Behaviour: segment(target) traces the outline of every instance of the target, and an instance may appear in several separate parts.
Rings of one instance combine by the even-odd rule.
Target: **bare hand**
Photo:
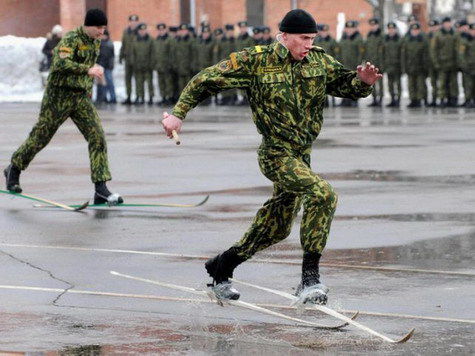
[[[376,81],[382,78],[383,76],[380,72],[379,74],[379,69],[373,65],[369,62],[365,62],[367,63],[363,66],[364,65],[359,65],[357,68],[357,76],[360,80],[369,85],[373,85]]]
[[[178,133],[180,132],[182,124],[182,120],[175,116],[164,111],[162,123],[164,129],[166,133],[169,138],[173,138],[173,133],[171,132],[175,131]]]
[[[88,74],[90,76],[96,78],[100,80],[104,78],[104,68],[101,66],[97,64],[94,64],[94,66],[90,68],[89,67]]]

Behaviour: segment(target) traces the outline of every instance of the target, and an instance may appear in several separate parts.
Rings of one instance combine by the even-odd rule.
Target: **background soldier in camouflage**
[[[143,105],[145,101],[145,82],[147,83],[149,98],[148,104],[153,105],[154,90],[153,83],[153,40],[147,31],[147,25],[143,23],[138,26],[138,30],[135,41],[132,42],[132,52],[131,52],[134,64],[134,68],[136,83],[136,94],[137,96],[134,103],[137,105]]]
[[[475,108],[475,23],[469,24],[469,31],[466,36],[463,37],[459,45],[458,52],[459,64],[463,74],[465,82],[465,102],[464,106],[470,108]]]
[[[463,47],[463,44],[470,40],[471,36],[469,33],[469,27],[467,21],[465,19],[457,21],[457,42],[456,47],[458,52],[460,52],[460,48]],[[468,74],[467,70],[462,70],[461,63],[460,61],[457,61],[458,65],[458,69],[461,71],[462,77],[462,83],[464,92],[465,100],[464,104],[461,106],[466,106],[466,107],[470,106],[470,102],[466,100],[470,95],[468,92],[470,91],[469,84],[470,79],[470,75]],[[458,56],[458,59],[462,59],[463,57]]]
[[[225,35],[221,41],[220,45],[219,58],[220,60],[229,56],[231,53],[236,51],[237,47],[236,40],[234,36],[234,25],[230,24],[225,24]],[[219,105],[235,105],[237,102],[237,90],[234,89],[225,91],[221,95],[221,100],[216,103]]]
[[[399,107],[401,95],[401,74],[402,40],[399,35],[396,24],[393,22],[389,22],[387,26],[388,33],[385,35],[383,45],[383,70],[387,75],[389,92],[391,97],[391,102],[385,106],[390,107]]]
[[[432,59],[436,69],[439,73],[439,90],[440,106],[444,107],[446,106],[453,107],[457,106],[458,97],[459,91],[458,92],[457,73],[458,69],[457,58],[457,37],[452,27],[451,19],[447,17],[442,20],[442,27],[435,35],[433,41],[433,46]]]
[[[169,26],[170,46],[170,75],[172,79],[173,87],[173,96],[171,100],[171,104],[176,103],[180,94],[178,90],[178,77],[177,68],[176,64],[174,60],[175,52],[175,47],[177,39],[178,27],[176,26]]]
[[[269,45],[274,41],[271,35],[271,31],[269,27],[265,26],[262,29],[263,34],[262,39],[262,44],[265,45]]]
[[[173,55],[172,55],[174,66],[178,77],[177,90],[180,94],[186,84],[189,80],[191,76],[192,66],[192,41],[195,41],[191,37],[189,32],[189,28],[186,23],[182,23],[179,28],[178,33],[176,40],[173,44]]]
[[[369,63],[355,71],[348,70],[321,49],[312,45],[317,32],[317,26],[310,14],[303,10],[297,9],[289,12],[281,22],[280,29],[282,33],[271,46],[257,46],[232,54],[225,60],[200,72],[187,86],[173,110],[172,115],[164,114],[163,126],[168,136],[172,136],[172,130],[179,131],[187,113],[206,97],[230,88],[243,88],[249,95],[254,122],[263,138],[259,151],[259,163],[261,170],[274,184],[274,194],[258,212],[251,226],[241,240],[228,250],[207,262],[205,267],[216,283],[214,289],[218,297],[236,299],[240,294],[232,288],[228,280],[235,267],[259,251],[284,239],[289,235],[292,223],[302,203],[304,207],[301,229],[301,242],[304,253],[302,269],[302,281],[299,285],[299,290],[312,291],[310,301],[325,303],[327,288],[320,284],[318,266],[320,257],[326,243],[337,201],[337,196],[330,184],[310,169],[310,155],[312,144],[320,132],[323,123],[322,108],[327,94],[355,99],[371,94],[372,84],[381,77],[377,69]]]
[[[429,46],[429,76],[431,85],[432,93],[432,97],[429,106],[433,107],[437,106],[438,90],[438,72],[435,67],[436,65],[433,58],[435,57],[434,46],[434,40],[435,34],[440,28],[440,23],[436,20],[430,20],[429,23],[429,32],[428,36]]]
[[[377,66],[381,66],[382,64],[383,33],[380,27],[380,22],[378,18],[373,18],[369,20],[370,28],[365,44],[365,58],[372,63]],[[381,106],[383,98],[383,81],[379,81],[375,83],[375,89],[373,92],[373,102],[368,106],[374,107]]]
[[[336,40],[332,38],[329,32],[329,26],[326,24],[319,24],[317,28],[318,28],[319,32],[317,36],[314,41],[314,45],[318,46],[324,49],[326,53],[334,57],[337,57],[337,50],[336,50],[338,46]],[[329,106],[328,96],[325,103],[325,107]],[[335,99],[332,95],[332,105],[335,106]]]
[[[135,39],[136,31],[138,24],[139,17],[136,15],[130,15],[129,18],[129,23],[128,27],[124,31],[122,37],[122,43],[120,51],[119,59],[119,63],[125,62],[125,77],[126,91],[127,97],[123,104],[127,105],[131,105],[132,79],[134,71],[133,65],[134,65],[131,52],[132,50],[132,43]]]
[[[407,73],[408,77],[408,85],[410,101],[408,107],[412,108],[421,107],[421,101],[427,97],[427,89],[425,81],[427,75],[427,71],[429,59],[429,46],[425,37],[421,32],[420,25],[416,23],[410,26],[409,36],[404,39],[402,50],[402,62],[403,72]]]
[[[239,51],[243,50],[244,48],[251,47],[255,45],[253,38],[249,35],[248,30],[248,25],[247,21],[239,21],[238,24],[239,30],[239,34],[236,43],[236,50]],[[248,99],[245,92],[244,91],[240,91],[240,93],[242,97],[241,101],[237,104],[241,105],[248,105],[249,103]]]
[[[161,23],[157,25],[158,34],[153,44],[153,58],[152,60],[154,68],[157,72],[159,90],[162,99],[156,104],[160,106],[172,105],[173,89],[173,78],[171,74],[170,53],[171,39],[168,33],[166,24]]]
[[[202,32],[197,43],[198,43],[197,50],[196,59],[197,63],[197,67],[201,70],[210,66],[214,63],[213,60],[213,48],[214,44],[213,40],[211,36],[211,31],[210,27],[203,27]],[[211,102],[211,98],[208,98],[201,103],[201,105],[209,105]]]
[[[99,54],[100,40],[106,28],[107,18],[101,10],[93,9],[88,11],[85,18],[84,25],[68,33],[54,49],[52,65],[42,103],[38,121],[31,131],[27,139],[12,156],[11,163],[4,172],[7,182],[7,190],[19,193],[22,191],[19,181],[20,171],[26,169],[37,153],[41,151],[50,141],[63,122],[70,117],[88,142],[91,173],[91,178],[95,185],[95,203],[101,203],[108,202],[112,204],[123,202],[122,198],[117,194],[113,194],[107,189],[106,182],[112,178],[109,170],[105,137],[99,117],[91,99],[94,78],[104,80],[103,68],[95,63]]]
[[[257,26],[252,29],[253,35],[254,45],[263,45],[262,40],[262,34],[263,36],[262,29],[259,27]]]
[[[361,35],[358,29],[358,21],[348,21],[345,23],[345,27],[343,35],[338,45],[339,49],[339,58],[344,66],[348,68],[354,68],[362,62],[364,55],[365,48],[364,47],[364,43]],[[341,106],[357,106],[357,102],[351,100],[347,98],[344,98],[341,103]]]

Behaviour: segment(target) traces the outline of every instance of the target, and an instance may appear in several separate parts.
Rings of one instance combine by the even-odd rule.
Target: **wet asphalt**
[[[363,102],[358,109],[330,108],[325,111],[325,124],[312,153],[312,169],[330,182],[339,194],[339,204],[322,262],[322,279],[330,288],[330,306],[349,315],[359,309],[358,321],[396,340],[415,327],[414,337],[404,344],[387,344],[351,326],[341,331],[313,329],[278,318],[230,306],[221,307],[200,296],[111,275],[110,271],[202,289],[209,282],[202,263],[243,236],[256,211],[272,193],[271,184],[259,171],[256,156],[259,138],[246,107],[197,107],[186,120],[178,147],[161,133],[161,107],[100,107],[100,113],[107,138],[112,180],[108,187],[122,194],[128,203],[197,203],[210,194],[207,204],[194,208],[113,208],[75,213],[53,208],[35,208],[32,201],[0,194],[0,351],[50,355],[149,354],[231,355],[254,354],[277,355],[332,354],[380,354],[397,355],[474,354],[475,319],[475,165],[475,109],[369,109]],[[20,177],[24,192],[71,205],[92,199],[87,145],[70,119]],[[301,256],[298,218],[288,239],[260,253],[235,270],[235,278],[291,293],[299,280]],[[13,151],[22,143],[37,118],[39,104],[1,103],[0,164],[6,166]],[[241,286],[242,300],[271,306],[274,310],[321,323],[338,323],[333,319],[318,313],[288,309],[289,302],[281,297]]]

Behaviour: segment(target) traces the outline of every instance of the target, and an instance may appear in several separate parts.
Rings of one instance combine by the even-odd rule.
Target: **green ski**
[[[89,204],[89,202],[85,202],[84,204],[80,205],[71,206],[60,203],[42,198],[34,196],[28,194],[24,194],[16,193],[4,190],[0,190],[0,193],[2,193],[31,200],[47,204],[49,205],[42,205],[45,206],[52,206],[64,209],[70,211],[80,211],[86,208]]]

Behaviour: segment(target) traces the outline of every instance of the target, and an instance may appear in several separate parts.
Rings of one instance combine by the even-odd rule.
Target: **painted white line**
[[[37,245],[0,243],[0,247],[31,248],[56,249],[63,250],[115,253],[128,254],[134,254],[178,258],[206,260],[212,256],[178,254],[159,252],[131,250],[92,248],[87,248],[72,246],[59,246]],[[404,268],[382,267],[371,266],[353,265],[341,264],[321,263],[320,266],[332,268],[355,269],[368,270],[384,272],[403,272],[429,274],[437,274],[470,277],[475,277],[475,273],[458,271],[430,270]],[[268,263],[290,265],[301,265],[301,261],[270,259],[263,259],[255,258],[248,260],[248,262],[255,263]]]
[[[66,291],[66,294],[76,294],[117,297],[124,298],[145,299],[166,301],[215,304],[217,302],[207,299],[184,298],[151,295],[120,293],[95,291],[79,290],[73,290],[75,289]],[[361,311],[360,309],[359,314],[361,315],[389,317],[437,321],[475,324],[475,320],[424,316],[406,314],[390,313],[385,313],[366,311]],[[0,285],[0,289],[15,290],[22,290],[42,292],[50,292],[59,293],[64,292],[64,289],[26,286],[4,285]],[[255,303],[257,305],[261,307],[274,308],[288,310],[293,310],[298,309],[294,306],[290,306],[277,304]],[[341,313],[355,314],[356,310],[337,310]],[[306,310],[315,311],[313,308],[306,308]]]

